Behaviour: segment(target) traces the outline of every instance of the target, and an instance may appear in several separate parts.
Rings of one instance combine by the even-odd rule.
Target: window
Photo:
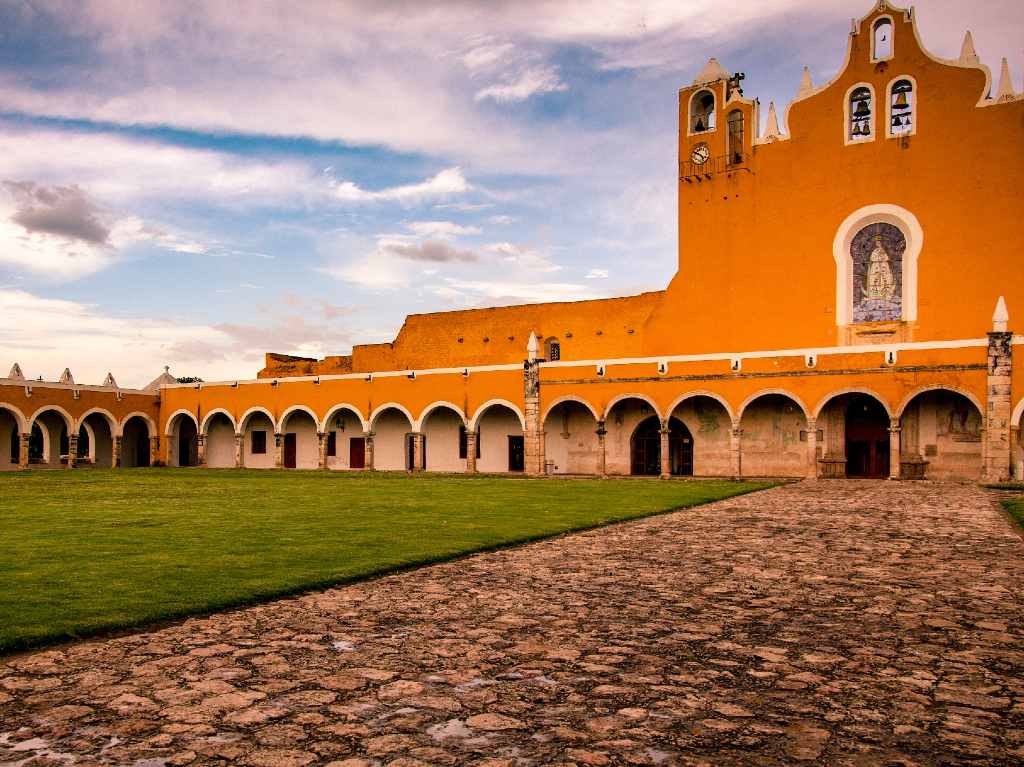
[[[729,162],[734,165],[743,163],[744,157],[744,119],[741,110],[734,110],[728,115]]]
[[[691,98],[690,133],[701,133],[715,129],[715,95],[709,90],[701,90]]]
[[[849,133],[848,137],[850,142],[869,140],[873,139],[873,126],[872,93],[871,88],[862,86],[854,89],[851,93],[848,106],[849,126]]]
[[[555,337],[551,337],[545,340],[545,353],[544,357],[546,361],[556,361],[560,359],[560,342]]]
[[[327,441],[326,454],[329,457],[335,457],[337,454],[337,446],[336,431],[329,431],[326,436]]]
[[[908,79],[901,79],[893,83],[890,92],[890,103],[889,136],[896,136],[911,135],[914,131],[914,121],[916,114],[914,99],[914,86],[912,81]]]
[[[250,440],[251,450],[251,454],[255,455],[262,454],[266,454],[267,450],[267,432],[262,430],[251,432]]]
[[[893,54],[893,24],[891,19],[887,18],[880,18],[875,23],[873,27],[872,50],[872,61],[879,61],[891,58]]]
[[[460,425],[459,430],[459,459],[466,459],[468,452],[468,446],[467,431],[465,425]],[[480,444],[479,435],[477,435],[476,444],[476,458],[480,458]]]

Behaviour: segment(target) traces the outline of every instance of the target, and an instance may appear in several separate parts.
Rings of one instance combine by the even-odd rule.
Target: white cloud
[[[569,283],[559,283],[500,280],[465,280],[449,278],[445,280],[444,284],[435,288],[435,294],[445,298],[459,300],[466,305],[497,304],[519,302],[533,303],[540,302],[582,300],[598,297],[591,289],[584,285]]]
[[[442,199],[470,191],[472,187],[458,166],[444,170],[430,178],[418,183],[387,188],[375,191],[365,190],[349,181],[339,183],[334,189],[334,196],[345,202],[366,202],[389,201],[412,204],[437,199]]]
[[[568,86],[562,82],[556,69],[549,66],[530,66],[512,76],[506,81],[488,86],[477,91],[473,98],[477,101],[491,99],[499,103],[508,103],[524,101],[535,95],[568,90]]]
[[[478,227],[461,225],[448,221],[415,221],[405,225],[418,236],[449,238],[457,236],[475,235],[482,233]]]
[[[562,266],[554,263],[546,256],[532,248],[507,242],[501,242],[488,245],[484,251],[494,255],[501,264],[506,267],[514,267],[521,270],[533,272],[553,272],[561,270]]]
[[[609,270],[605,269],[593,268],[588,271],[589,272],[585,275],[585,279],[607,279],[609,276]]]
[[[495,215],[488,218],[488,222],[500,225],[508,225],[514,223],[518,220],[517,218],[509,215]]]

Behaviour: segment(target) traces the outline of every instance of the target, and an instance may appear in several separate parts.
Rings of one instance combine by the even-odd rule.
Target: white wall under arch
[[[513,410],[509,405],[499,404],[491,404],[482,411],[478,410],[475,420],[480,448],[480,456],[477,460],[477,471],[487,473],[504,473],[509,471],[509,450],[508,437],[513,436],[521,436],[523,432],[521,417],[517,410]]]
[[[369,431],[369,425],[367,420],[359,409],[355,406],[349,403],[337,403],[328,409],[320,425],[320,430],[325,433],[334,429],[332,422],[335,416],[344,411],[348,411],[352,413],[358,421],[359,428],[363,431]],[[346,423],[346,432],[350,431]]]
[[[291,417],[298,413],[303,413],[307,415],[312,419],[315,431],[319,430],[320,424],[320,420],[313,409],[304,405],[294,405],[287,408],[281,415],[277,422],[276,429],[278,433],[285,433],[288,421]]]
[[[519,422],[521,430],[525,429],[525,419],[519,407],[510,401],[502,399],[491,399],[481,404],[475,411],[469,422],[470,429],[475,429],[479,432],[479,422],[482,416],[491,408],[495,406],[503,406],[515,414]]]
[[[461,418],[463,423],[467,422],[465,414],[461,408],[450,401],[441,400],[428,404],[422,411],[418,419],[413,422],[414,431],[422,431],[423,425],[432,413],[439,408],[445,408],[455,413]]]
[[[271,415],[266,410],[254,408],[248,411],[239,422],[244,425],[243,440],[243,466],[247,468],[264,469],[270,469],[275,467],[276,454],[275,433],[275,424]],[[266,435],[266,452],[261,454],[252,453],[252,435],[254,431],[263,431]]]
[[[223,408],[215,408],[206,413],[203,419],[199,432],[202,434],[206,433],[213,418],[220,415],[230,423],[233,431],[237,428],[234,417],[229,411]]]
[[[204,426],[206,430],[205,445],[206,465],[210,468],[233,468],[235,464],[235,427],[230,415],[225,411],[219,410],[208,415],[204,420]]]
[[[374,469],[386,471],[398,471],[406,469],[406,435],[412,431],[412,420],[405,408],[384,406],[375,410],[371,418],[374,433],[373,444],[373,453]]]
[[[315,469],[319,467],[319,443],[317,432],[319,425],[318,419],[305,408],[291,408],[281,419],[281,427],[282,440],[286,440],[286,435],[294,432],[296,443],[296,469]],[[268,452],[274,443],[272,439],[268,439]]]
[[[841,396],[849,394],[862,394],[871,397],[879,402],[883,407],[890,418],[893,418],[893,412],[889,402],[874,390],[864,387],[850,387],[831,392],[822,398],[813,410],[813,418],[816,419],[820,418],[822,413],[829,403]]]
[[[599,474],[599,440],[597,434],[597,418],[589,405],[572,398],[562,398],[549,407],[543,423],[545,452],[545,458],[550,474]]]
[[[627,393],[618,395],[608,402],[604,412],[604,420],[608,420],[614,408],[621,403],[631,399],[640,401],[647,404],[652,410],[655,415],[664,420],[664,416],[662,415],[658,406],[651,398],[646,395],[638,393]]]
[[[460,436],[460,427],[466,426],[463,414],[446,403],[436,407],[432,405],[430,410],[421,416],[421,423],[418,430],[424,434],[426,457],[425,467],[426,471],[449,472],[464,472],[466,468],[466,459],[459,456]]]

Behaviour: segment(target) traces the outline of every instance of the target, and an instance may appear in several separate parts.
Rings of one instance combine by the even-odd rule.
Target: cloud
[[[50,234],[95,245],[107,244],[110,229],[100,221],[98,208],[79,187],[71,186],[59,186],[39,185],[29,181],[4,181],[3,185],[14,199],[18,207],[10,220],[24,227],[27,232],[35,234]]]
[[[414,221],[406,225],[410,230],[420,236],[448,238],[460,236],[481,234],[481,230],[477,227],[471,226],[464,226],[448,221]]]
[[[479,256],[471,250],[460,250],[445,242],[436,240],[428,240],[417,244],[409,244],[397,242],[383,242],[380,246],[380,252],[415,261],[436,262],[474,262],[479,260]]]
[[[480,101],[491,99],[499,103],[508,103],[524,101],[535,95],[547,93],[566,91],[568,87],[560,78],[556,69],[549,66],[530,66],[511,76],[504,82],[488,86],[476,92],[473,100]]]
[[[589,272],[585,275],[585,279],[607,279],[609,276],[609,270],[605,269],[593,268],[588,271]]]
[[[334,189],[334,195],[337,199],[348,202],[369,202],[388,201],[413,204],[436,199],[442,199],[467,192],[472,189],[459,167],[452,167],[444,170],[423,182],[387,188],[375,191],[366,190],[349,181],[339,183]]]
[[[552,272],[562,270],[562,266],[554,263],[546,256],[532,248],[507,242],[501,242],[488,245],[484,250],[496,257],[498,261],[506,267],[513,267],[524,271]]]
[[[493,215],[488,218],[488,222],[500,225],[508,225],[514,223],[518,220],[517,218],[509,215]]]
[[[585,285],[570,283],[559,283],[503,280],[465,280],[450,278],[435,288],[435,292],[439,297],[458,301],[466,306],[497,305],[519,302],[534,303],[540,302],[581,300],[594,298],[598,295]]]

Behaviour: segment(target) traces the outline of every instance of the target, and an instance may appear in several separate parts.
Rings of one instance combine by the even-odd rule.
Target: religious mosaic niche
[[[851,246],[853,281],[853,304],[852,319],[854,323],[868,322],[897,321],[902,318],[902,274],[903,258],[906,247],[906,238],[898,227],[887,223],[876,223],[862,228],[853,239]]]

